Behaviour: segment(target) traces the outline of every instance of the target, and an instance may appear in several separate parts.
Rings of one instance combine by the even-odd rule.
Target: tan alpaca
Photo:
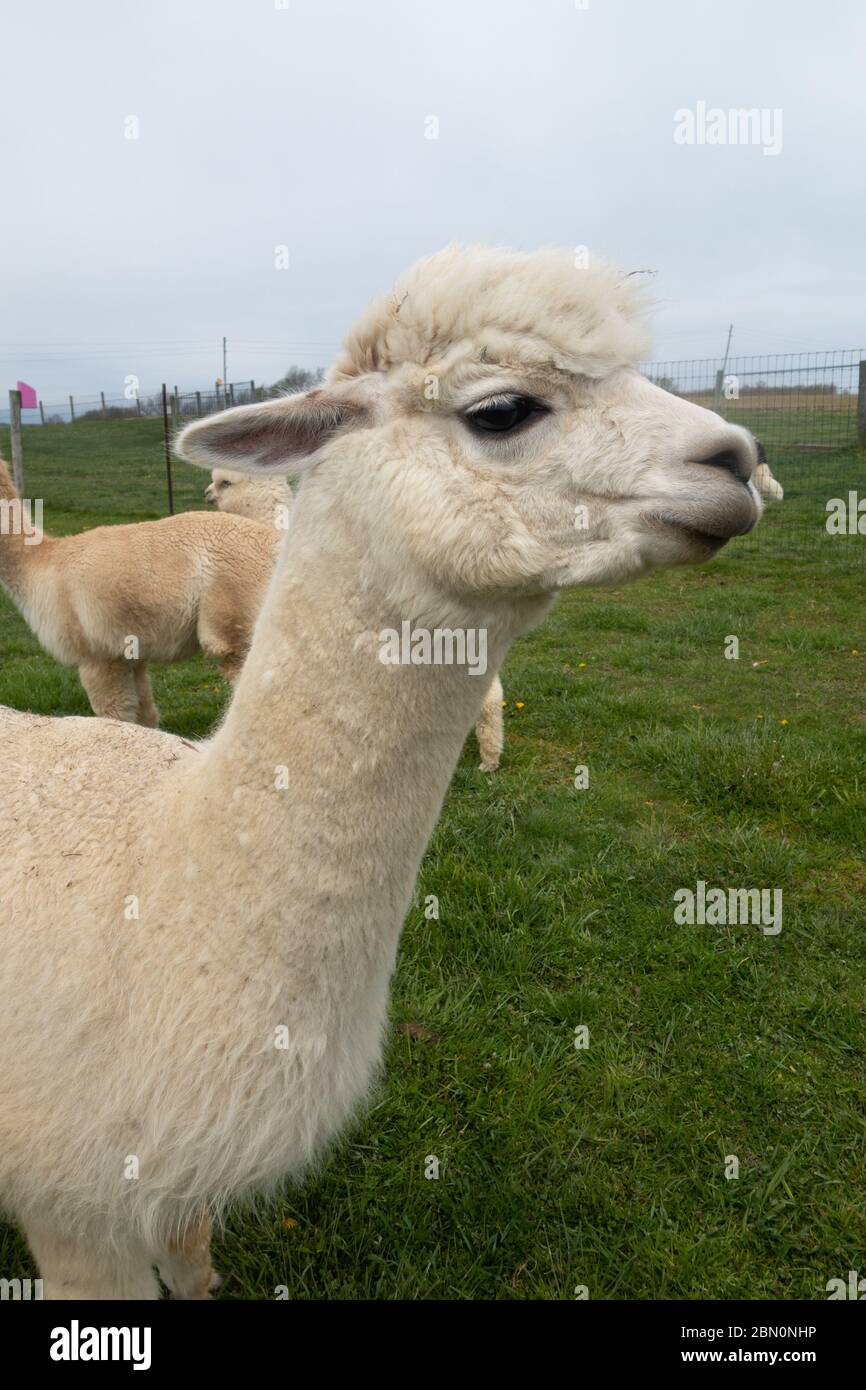
[[[760,441],[756,441],[758,456],[758,464],[755,470],[752,481],[761,496],[769,499],[780,500],[784,499],[784,490],[782,486],[772,473],[764,446]]]
[[[576,270],[572,254],[450,249],[414,267],[362,317],[321,389],[209,416],[180,435],[181,454],[199,466],[302,474],[288,531],[226,719],[203,744],[128,724],[0,711],[3,782],[0,825],[0,1206],[23,1226],[51,1299],[158,1298],[155,1264],[178,1297],[201,1297],[209,1287],[208,1216],[303,1176],[363,1105],[382,1057],[391,973],[420,865],[485,686],[469,665],[384,661],[380,634],[408,622],[416,632],[440,628],[486,634],[489,669],[499,670],[514,639],[544,620],[559,592],[574,586],[627,582],[660,567],[706,562],[730,539],[755,525],[762,505],[749,480],[757,459],[750,434],[642,379],[635,365],[648,351],[632,283],[597,265]]]
[[[287,527],[292,503],[292,489],[284,478],[264,479],[229,470],[214,469],[204,495],[209,504],[215,506],[222,512],[240,515],[284,531]],[[482,771],[495,771],[499,767],[504,744],[503,690],[499,676],[494,676],[486,695],[475,728],[481,758],[480,767]]]
[[[279,536],[244,518],[189,512],[155,521],[97,528],[73,536],[54,538],[37,531],[28,537],[21,526],[6,526],[0,534],[0,580],[45,650],[63,665],[75,665],[95,714],[150,726],[159,724],[146,665],[150,661],[180,661],[201,650],[216,660],[226,678],[235,681],[243,663],[279,544]],[[14,508],[18,497],[5,464],[0,459],[0,500]]]

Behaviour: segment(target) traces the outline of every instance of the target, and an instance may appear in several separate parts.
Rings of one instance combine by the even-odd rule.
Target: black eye
[[[224,480],[220,483],[220,487],[224,489],[230,487],[232,484],[230,480]]]
[[[464,418],[471,427],[487,433],[505,433],[515,429],[532,417],[547,413],[546,408],[533,398],[524,396],[507,396],[484,404],[465,413]]]

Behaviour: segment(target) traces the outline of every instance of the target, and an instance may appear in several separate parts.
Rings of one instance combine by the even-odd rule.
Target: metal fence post
[[[857,423],[857,442],[860,447],[866,448],[866,360],[861,359],[859,363],[858,382]]]
[[[168,418],[168,409],[166,384],[162,383],[162,407],[164,442],[164,450],[166,470],[169,514],[173,514],[173,486],[171,460],[171,445]]]
[[[44,426],[45,422],[44,406],[42,401],[40,398],[39,403],[39,408],[40,412],[41,422]]]
[[[70,414],[71,422],[75,422],[74,402],[72,394],[69,397]]]

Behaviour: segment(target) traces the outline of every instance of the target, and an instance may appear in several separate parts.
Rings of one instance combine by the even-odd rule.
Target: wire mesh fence
[[[162,387],[142,391],[137,387],[121,394],[75,395],[39,401],[38,406],[22,411],[22,423],[26,425],[48,425],[78,423],[99,420],[119,420],[162,416]],[[179,417],[193,418],[263,398],[278,391],[276,387],[265,387],[250,380],[236,383],[219,384],[193,391],[179,392],[177,386],[167,389],[168,410]],[[0,424],[8,424],[9,412],[4,403],[0,410]]]
[[[792,553],[819,560],[829,546],[848,545],[851,558],[866,559],[866,535],[858,531],[858,502],[866,498],[866,351],[853,349],[810,353],[645,363],[641,369],[650,380],[683,398],[713,410],[730,422],[747,427],[763,446],[771,473],[785,495],[765,497],[766,513],[758,529],[729,544],[728,551],[759,549],[768,553]],[[844,508],[846,526],[842,529],[840,511]]]
[[[725,553],[754,551],[818,560],[844,546],[850,558],[861,564],[866,558],[866,352],[855,350],[642,363],[642,372],[656,384],[749,429],[763,445],[771,472],[784,496],[767,496],[764,520],[755,531],[730,543]],[[40,403],[40,412],[29,411],[30,423],[45,421],[46,428],[24,431],[28,486],[52,505],[70,513],[112,516],[121,510],[116,488],[107,479],[123,478],[123,512],[133,515],[161,515],[167,510],[162,388],[129,396],[68,397],[65,402]],[[280,387],[266,387],[251,380],[187,391],[165,390],[170,433],[191,419],[280,393]],[[175,509],[203,505],[201,474],[174,461]],[[52,430],[51,424],[73,427]]]

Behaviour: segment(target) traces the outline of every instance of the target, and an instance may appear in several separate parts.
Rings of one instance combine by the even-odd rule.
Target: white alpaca
[[[238,515],[286,530],[292,504],[292,492],[285,478],[260,478],[229,470],[214,469],[204,494],[207,502],[222,511]],[[499,766],[504,745],[503,690],[499,676],[494,676],[485,696],[475,728],[481,758],[480,767],[482,771],[496,771]]]
[[[187,512],[155,521],[99,528],[55,539],[38,531],[27,537],[21,524],[0,525],[0,583],[6,589],[43,648],[61,664],[76,667],[95,714],[155,727],[159,721],[147,668],[149,662],[182,660],[201,650],[216,660],[226,679],[235,680],[246,656],[252,631],[276,557],[279,537],[242,518]],[[0,459],[0,517],[20,515],[21,504],[5,465]]]
[[[748,481],[756,460],[750,435],[642,380],[634,365],[646,348],[630,282],[602,269],[576,270],[569,255],[450,249],[416,266],[360,319],[322,389],[205,418],[182,433],[179,449],[194,464],[302,474],[287,538],[223,727],[203,745],[137,726],[5,712],[0,720],[4,776],[0,854],[0,1202],[24,1227],[51,1298],[156,1298],[155,1263],[178,1297],[207,1296],[209,1214],[302,1175],[365,1099],[381,1055],[390,977],[416,874],[468,730],[479,711],[484,683],[467,665],[383,663],[382,634],[408,620],[416,633],[444,628],[486,635],[489,667],[498,670],[513,639],[542,621],[561,588],[628,581],[656,567],[706,560],[730,537],[753,526],[761,505]]]

